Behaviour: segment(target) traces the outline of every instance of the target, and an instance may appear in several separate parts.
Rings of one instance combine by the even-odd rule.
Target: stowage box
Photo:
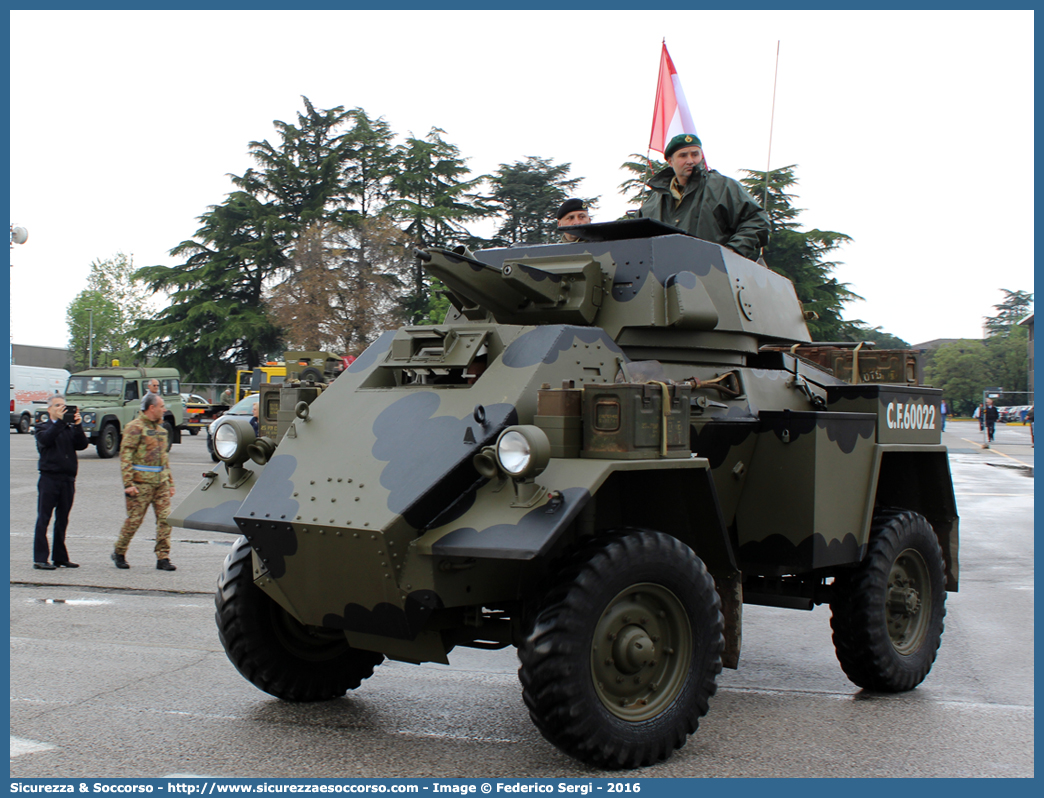
[[[685,458],[691,455],[689,436],[691,387],[652,382],[644,384],[585,385],[583,389],[583,457],[605,459]],[[667,409],[664,414],[665,396]]]

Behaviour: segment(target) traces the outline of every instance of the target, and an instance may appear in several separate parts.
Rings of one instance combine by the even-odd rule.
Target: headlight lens
[[[231,459],[234,455],[239,443],[239,437],[234,426],[230,424],[225,424],[218,427],[215,435],[214,446],[219,458],[223,460]]]
[[[532,453],[528,440],[518,430],[510,430],[500,437],[497,447],[497,451],[501,466],[510,476],[518,476],[522,474],[530,462]]]
[[[216,423],[212,433],[214,452],[220,460],[231,465],[239,465],[248,458],[247,448],[256,438],[248,418],[234,416],[220,418]]]
[[[95,422],[96,418],[96,414],[93,412],[82,413],[81,418],[82,424],[88,426],[92,426]]]
[[[497,441],[496,448],[497,459],[502,470],[514,478],[526,478],[535,476],[540,473],[547,467],[550,457],[550,443],[545,433],[538,427],[531,425],[523,425],[508,428],[502,432]]]

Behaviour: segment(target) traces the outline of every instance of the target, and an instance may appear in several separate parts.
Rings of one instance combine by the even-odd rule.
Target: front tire
[[[875,513],[867,555],[859,567],[840,573],[835,579],[831,623],[836,654],[843,670],[852,682],[865,689],[882,692],[900,692],[913,689],[925,679],[933,664],[940,644],[945,613],[945,577],[942,551],[932,527],[923,516],[910,511],[887,509]]]
[[[105,459],[111,458],[117,454],[119,450],[120,440],[120,435],[116,424],[109,422],[104,424],[99,433],[96,446],[96,450],[100,458]]]
[[[629,530],[592,543],[569,561],[535,615],[532,627],[519,649],[519,675],[532,720],[546,739],[568,754],[588,764],[607,769],[636,768],[667,759],[695,731],[715,691],[723,647],[723,620],[713,579],[694,552],[674,537],[648,530]]]
[[[326,700],[343,696],[347,690],[357,688],[384,659],[383,654],[352,648],[340,631],[301,624],[253,583],[252,549],[244,537],[240,537],[225,560],[215,597],[216,621],[220,640],[230,661],[243,676],[260,689],[283,700],[301,702]]]
[[[30,432],[31,420],[29,414],[23,414],[19,419],[17,427],[17,432],[20,434],[26,434]]]

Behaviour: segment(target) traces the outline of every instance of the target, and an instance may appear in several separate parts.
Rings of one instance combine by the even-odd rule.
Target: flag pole
[[[777,48],[774,77],[772,101],[770,119],[770,130],[768,146],[768,157],[766,166],[765,185],[764,194],[763,209],[768,214],[768,193],[771,157],[771,149],[774,121],[774,111],[776,95],[776,89],[778,77],[778,67],[780,44],[780,40],[777,40]]]

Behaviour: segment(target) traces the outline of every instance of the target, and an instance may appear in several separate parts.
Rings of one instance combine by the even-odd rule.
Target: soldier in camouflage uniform
[[[154,507],[157,520],[156,545],[157,569],[171,571],[177,570],[169,560],[171,527],[168,521],[172,497],[175,491],[167,453],[167,431],[162,423],[165,405],[161,396],[152,393],[145,395],[143,412],[124,429],[120,450],[121,471],[127,503],[127,517],[115,546],[112,558],[118,568],[125,569],[130,567],[124,556],[134,535],[141,524],[150,505]]]

